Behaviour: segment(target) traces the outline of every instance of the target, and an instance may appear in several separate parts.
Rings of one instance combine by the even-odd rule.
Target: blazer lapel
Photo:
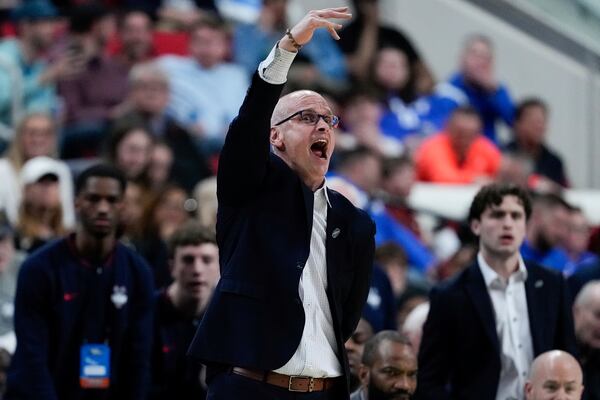
[[[307,234],[305,239],[307,244],[308,244],[307,248],[310,248],[310,243],[312,231],[313,217],[314,199],[314,195],[312,191],[298,178],[301,188],[303,194],[307,227],[306,235]]]
[[[336,285],[335,277],[343,278],[338,275],[339,261],[335,258],[341,243],[346,244],[347,233],[344,224],[344,217],[340,214],[339,207],[336,207],[336,200],[334,195],[329,191],[328,195],[331,202],[332,207],[328,206],[327,213],[326,239],[325,243],[326,247],[326,253],[328,280],[328,285]]]
[[[477,263],[470,267],[466,287],[467,291],[470,296],[477,313],[483,324],[485,332],[491,341],[497,354],[499,354],[499,343],[496,330],[495,315],[491,300],[486,288],[484,279]]]
[[[544,282],[537,274],[535,268],[531,268],[527,265],[528,275],[525,284],[526,295],[530,328],[531,332],[534,355],[539,354],[543,346],[543,324],[546,314]]]

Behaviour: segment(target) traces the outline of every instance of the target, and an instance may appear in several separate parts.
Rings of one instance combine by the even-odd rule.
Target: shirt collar
[[[503,288],[507,284],[502,277],[495,271],[493,270],[485,260],[480,251],[477,256],[477,261],[484,279],[485,284],[487,288],[490,288],[499,282]],[[519,256],[518,263],[520,268],[516,271],[510,277],[514,277],[514,281],[519,282],[524,282],[527,278],[527,272],[524,261],[520,255]]]
[[[314,193],[315,196],[319,196],[321,191],[322,192],[323,192],[327,203],[329,208],[332,208],[328,193],[327,180],[328,179],[324,178],[324,181],[320,188],[317,189]]]

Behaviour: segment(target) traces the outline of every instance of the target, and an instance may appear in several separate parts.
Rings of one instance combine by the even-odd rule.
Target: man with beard
[[[98,400],[145,399],[148,378],[152,323],[152,276],[149,268],[143,259],[116,239],[119,212],[122,205],[126,182],[121,172],[110,166],[97,165],[84,170],[76,181],[76,207],[78,223],[73,234],[45,245],[24,262],[18,278],[15,302],[15,327],[17,346],[8,377],[8,389],[4,399],[85,400],[91,399]]]
[[[361,387],[351,395],[351,400],[409,400],[415,392],[417,385],[417,357],[408,338],[395,331],[380,331],[365,344],[359,375],[361,383]]]
[[[532,210],[532,214],[528,225],[526,239],[520,249],[523,258],[537,263],[546,267],[562,271],[569,261],[568,253],[559,246],[567,241],[570,218],[571,206],[563,199],[560,196],[553,194],[536,195],[533,200]]]
[[[531,213],[530,199],[524,189],[514,185],[492,184],[482,188],[475,197],[471,205],[468,218],[471,229],[480,240],[476,262],[450,280],[434,288],[430,294],[430,310],[424,326],[419,353],[419,385],[417,397],[421,400],[461,399],[466,400],[505,400],[509,399],[524,400],[523,390],[533,359],[545,351],[560,349],[575,354],[576,350],[569,296],[562,274],[523,260],[519,250],[525,237],[526,223]]]

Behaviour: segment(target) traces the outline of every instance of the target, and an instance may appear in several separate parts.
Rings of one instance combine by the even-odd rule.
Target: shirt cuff
[[[292,52],[279,48],[278,42],[273,48],[265,60],[260,63],[258,69],[259,76],[265,81],[272,84],[284,84],[287,80],[287,75],[296,55],[299,53],[295,52]]]

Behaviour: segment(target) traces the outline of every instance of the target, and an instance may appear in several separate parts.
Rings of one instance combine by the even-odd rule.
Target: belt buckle
[[[293,392],[303,392],[301,393],[308,392],[313,392],[314,390],[314,379],[316,378],[306,376],[296,375],[291,375],[293,376],[289,376],[288,385],[288,391]],[[295,378],[298,378],[309,379],[309,385],[307,390],[303,390],[293,389],[292,386],[293,382]]]

